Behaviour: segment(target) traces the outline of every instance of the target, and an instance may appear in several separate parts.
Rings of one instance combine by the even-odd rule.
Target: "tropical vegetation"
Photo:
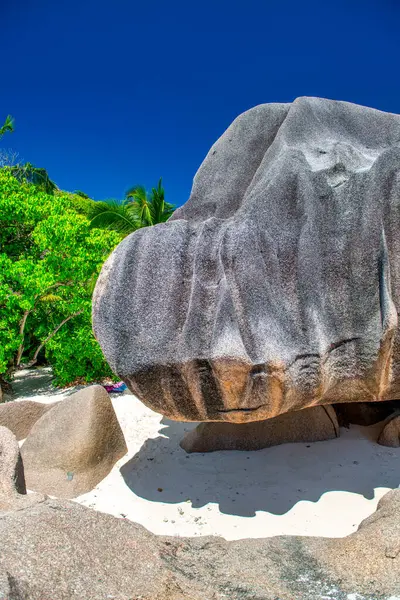
[[[91,302],[94,286],[103,262],[125,235],[139,228],[165,222],[175,209],[166,200],[161,178],[149,195],[142,186],[131,187],[123,201],[96,202],[81,190],[71,193],[60,190],[50,178],[46,170],[30,164],[12,162],[0,167],[0,386],[10,380],[16,370],[41,364],[51,364],[57,385],[65,385],[76,381],[89,382],[114,377],[92,332],[91,321]],[[9,115],[0,130],[0,137],[14,130],[14,119]]]
[[[17,369],[45,361],[51,364],[58,384],[66,384],[77,379],[89,381],[112,375],[110,370],[92,333],[91,324],[91,297],[96,279],[103,262],[121,239],[120,235],[113,231],[102,231],[91,227],[89,219],[77,210],[73,195],[60,192],[53,196],[45,193],[37,186],[15,178],[9,168],[2,168],[0,172],[0,375],[8,377]]]
[[[14,130],[14,120],[11,115],[8,115],[4,123],[0,128],[0,139],[5,133],[9,132],[13,132]]]

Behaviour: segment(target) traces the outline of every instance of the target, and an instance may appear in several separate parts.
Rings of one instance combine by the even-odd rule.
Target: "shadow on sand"
[[[395,488],[400,484],[400,450],[378,446],[375,441],[382,425],[365,428],[353,426],[349,430],[341,428],[341,438],[309,444],[287,444],[253,452],[223,451],[201,454],[186,454],[178,445],[186,432],[197,424],[174,422],[164,418],[161,422],[160,436],[146,441],[137,454],[121,467],[121,473],[128,487],[138,496],[154,502],[179,503],[189,499],[193,507],[198,508],[210,503],[218,503],[220,511],[227,514],[251,517],[258,511],[264,511],[281,516],[290,510],[300,501],[317,502],[324,493],[331,491],[344,491],[360,494],[369,499],[374,498],[374,488],[384,487]]]

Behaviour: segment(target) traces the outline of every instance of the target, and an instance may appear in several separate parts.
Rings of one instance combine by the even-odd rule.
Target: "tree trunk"
[[[83,309],[71,315],[62,321],[44,341],[39,345],[34,354],[32,358],[26,366],[28,368],[33,366],[37,361],[39,353],[41,350],[50,339],[54,337],[54,336],[59,330],[63,325],[73,318],[83,313]]]

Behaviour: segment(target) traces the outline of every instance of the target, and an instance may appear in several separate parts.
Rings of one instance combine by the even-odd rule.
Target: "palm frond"
[[[137,200],[143,203],[147,201],[147,193],[145,188],[141,185],[137,185],[128,189],[124,197],[128,200]]]
[[[114,230],[124,235],[126,235],[134,231],[138,228],[138,222],[125,203],[119,203],[114,200],[96,202],[89,214],[92,228],[109,229]]]
[[[8,115],[2,127],[0,127],[0,137],[1,137],[7,132],[13,132],[14,130],[14,120],[12,116]]]
[[[173,205],[165,201],[165,191],[162,185],[162,179],[161,177],[156,188],[152,188],[151,201],[151,205],[152,223],[154,224],[166,222],[173,213],[175,209]]]

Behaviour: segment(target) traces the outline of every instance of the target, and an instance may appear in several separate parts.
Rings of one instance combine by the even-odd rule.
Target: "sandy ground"
[[[353,426],[349,429],[342,429],[339,439],[309,444],[289,444],[253,452],[230,451],[188,455],[179,446],[179,441],[195,424],[173,422],[145,407],[134,395],[114,395],[112,401],[127,442],[128,454],[117,463],[110,474],[92,491],[75,499],[85,506],[137,522],[157,534],[181,536],[219,535],[229,540],[250,537],[264,537],[282,534],[339,537],[352,533],[362,520],[373,512],[379,499],[390,489],[400,484],[400,450],[381,447],[375,443],[381,425],[366,428]],[[14,386],[18,398],[47,402],[63,399],[75,390],[55,390],[51,388],[51,372],[47,369],[19,373]]]

